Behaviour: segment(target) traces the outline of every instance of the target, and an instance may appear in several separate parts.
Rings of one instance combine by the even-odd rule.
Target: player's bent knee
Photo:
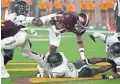
[[[22,52],[22,55],[26,58],[28,58],[30,54],[31,53]]]

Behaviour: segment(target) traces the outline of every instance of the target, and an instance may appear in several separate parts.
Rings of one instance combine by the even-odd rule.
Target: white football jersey
[[[61,76],[74,78],[78,77],[78,72],[73,64],[68,62],[67,58],[65,57],[63,53],[59,53],[62,54],[63,59],[63,63],[57,67],[50,69],[49,67],[49,72],[52,73],[53,77],[60,77]]]
[[[35,18],[33,17],[27,17],[23,15],[21,15],[17,16],[16,13],[12,13],[10,14],[4,19],[9,20],[10,20],[15,23],[15,24],[19,26],[20,25],[26,26],[28,23],[32,23],[30,22]]]
[[[116,42],[120,42],[117,37],[118,33],[115,33],[115,34],[107,37],[106,40],[106,52],[109,47],[110,46],[114,43]]]
[[[113,58],[114,62],[119,66],[120,66],[120,57],[116,58]]]

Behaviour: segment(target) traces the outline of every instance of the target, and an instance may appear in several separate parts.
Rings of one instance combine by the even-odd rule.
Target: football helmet
[[[82,35],[85,31],[87,27],[89,24],[89,18],[87,14],[85,13],[80,13],[78,17],[78,19],[76,23],[74,29],[75,27],[75,30],[79,33],[77,34],[81,34]]]
[[[50,67],[50,68],[54,68],[60,65],[61,63],[62,65],[63,60],[62,55],[59,53],[52,53],[50,54],[49,54],[47,58],[47,62]]]
[[[115,58],[120,57],[120,42],[115,42],[117,43],[113,43],[108,49],[109,57],[111,58]]]
[[[78,24],[84,26],[82,27],[87,27],[89,23],[89,18],[87,14],[85,13],[80,13],[79,16]]]
[[[16,3],[14,7],[14,12],[18,15],[25,15],[26,16],[27,15],[29,11],[29,7],[27,3],[23,1],[20,1],[16,2]]]

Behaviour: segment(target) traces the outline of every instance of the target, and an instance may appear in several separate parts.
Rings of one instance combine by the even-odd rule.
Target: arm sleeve
[[[52,17],[56,17],[56,14],[52,14],[48,15],[38,18],[42,20],[43,24],[44,25],[50,22],[50,21]]]
[[[26,17],[26,19],[25,19],[27,22],[32,23],[32,19],[33,21],[34,17]]]

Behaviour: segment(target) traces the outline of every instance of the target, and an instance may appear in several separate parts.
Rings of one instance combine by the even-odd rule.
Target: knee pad
[[[14,51],[15,50],[4,50],[5,54],[4,56],[6,56],[10,58],[11,61],[13,59]]]

